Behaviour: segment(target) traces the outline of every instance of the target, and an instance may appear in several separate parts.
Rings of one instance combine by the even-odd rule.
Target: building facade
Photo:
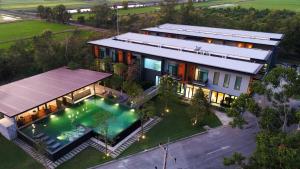
[[[229,106],[235,98],[241,94],[250,92],[250,85],[255,80],[261,79],[266,73],[272,62],[272,58],[275,51],[271,50],[252,48],[243,48],[238,46],[210,43],[181,38],[181,39],[155,35],[131,33],[127,33],[112,38],[93,41],[89,42],[92,46],[93,52],[96,59],[102,59],[106,57],[110,57],[114,63],[122,62],[129,65],[138,63],[140,72],[141,80],[150,82],[154,85],[157,85],[161,76],[168,74],[178,81],[178,94],[188,98],[192,98],[197,89],[202,88],[209,100],[212,104]]]

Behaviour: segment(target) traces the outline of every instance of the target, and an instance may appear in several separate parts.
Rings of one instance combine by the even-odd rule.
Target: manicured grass
[[[46,30],[49,30],[53,32],[58,32],[75,29],[75,27],[73,26],[66,25],[62,24],[52,23],[42,21],[34,20],[27,20],[25,21],[21,21],[9,23],[4,23],[0,24],[0,41],[7,41],[20,39],[34,36],[35,35],[39,34]]]
[[[0,134],[0,168],[3,169],[41,169],[43,168],[42,165],[37,162],[33,159],[21,149],[13,143],[12,142],[7,140]]]
[[[110,157],[106,157],[104,154],[93,148],[89,147],[88,148],[84,150],[77,155],[75,157],[59,166],[57,169],[85,169],[111,160],[111,158]]]
[[[146,135],[146,139],[142,140],[139,142],[135,143],[120,155],[122,157],[142,151],[159,145],[159,143],[166,143],[170,138],[170,141],[176,140],[182,138],[204,131],[203,126],[193,126],[191,122],[190,116],[188,114],[188,105],[184,103],[180,103],[176,104],[172,104],[170,107],[172,108],[170,112],[164,117],[162,121],[151,129]],[[211,114],[204,118],[202,122],[203,125],[208,125],[211,127],[216,127],[221,125],[221,123],[218,119],[214,114]],[[157,98],[155,101],[155,106],[159,108],[160,110],[163,106]]]

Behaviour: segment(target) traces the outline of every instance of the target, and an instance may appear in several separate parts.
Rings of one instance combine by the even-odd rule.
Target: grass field
[[[15,40],[33,36],[41,33],[45,30],[50,30],[53,32],[58,32],[75,29],[75,27],[67,25],[52,23],[42,21],[32,20],[29,20],[25,21],[21,21],[9,23],[4,23],[0,24],[0,42],[7,41]]]

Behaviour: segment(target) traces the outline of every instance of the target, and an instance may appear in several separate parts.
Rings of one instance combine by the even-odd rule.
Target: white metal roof
[[[254,59],[261,60],[266,60],[270,57],[271,51],[259,49],[252,49],[235,47],[231,46],[212,44],[201,42],[186,40],[163,37],[147,35],[134,33],[126,33],[116,37],[117,39],[132,42],[143,44],[148,44],[152,45],[159,46],[176,49],[179,50],[187,50],[192,52],[205,53],[213,55],[217,55],[221,57],[227,57],[246,60]]]
[[[226,40],[233,41],[252,43],[257,44],[261,44],[274,46],[278,45],[280,40],[283,38],[283,34],[275,33],[258,32],[252,31],[248,31],[231,29],[215,28],[210,27],[192,26],[188,25],[168,24],[164,24],[157,27],[153,27],[144,29],[142,30],[146,30],[155,32],[170,33],[175,34],[192,36],[209,38]]]
[[[169,49],[157,47],[152,46],[120,41],[109,38],[110,39],[105,39],[88,42],[92,44],[109,47],[119,49],[131,51],[150,55],[163,57],[165,58],[177,60],[209,66],[224,69],[236,71],[249,74],[256,74],[261,69],[263,65],[255,63],[243,61],[222,58],[210,56],[187,52]]]

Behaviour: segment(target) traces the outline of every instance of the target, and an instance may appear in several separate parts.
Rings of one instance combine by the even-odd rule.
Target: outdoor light
[[[65,108],[65,111],[71,110],[69,108]]]
[[[110,154],[108,153],[106,155],[108,158]]]
[[[169,113],[167,112],[171,111],[167,108],[165,110],[165,112]]]
[[[147,137],[144,135],[142,135],[142,139],[145,139]]]
[[[119,106],[119,103],[117,103],[114,105]]]
[[[99,99],[102,101],[105,99],[103,98]]]
[[[132,109],[129,111],[133,112],[136,110]]]
[[[55,115],[50,115],[51,120],[52,119],[55,118]]]

